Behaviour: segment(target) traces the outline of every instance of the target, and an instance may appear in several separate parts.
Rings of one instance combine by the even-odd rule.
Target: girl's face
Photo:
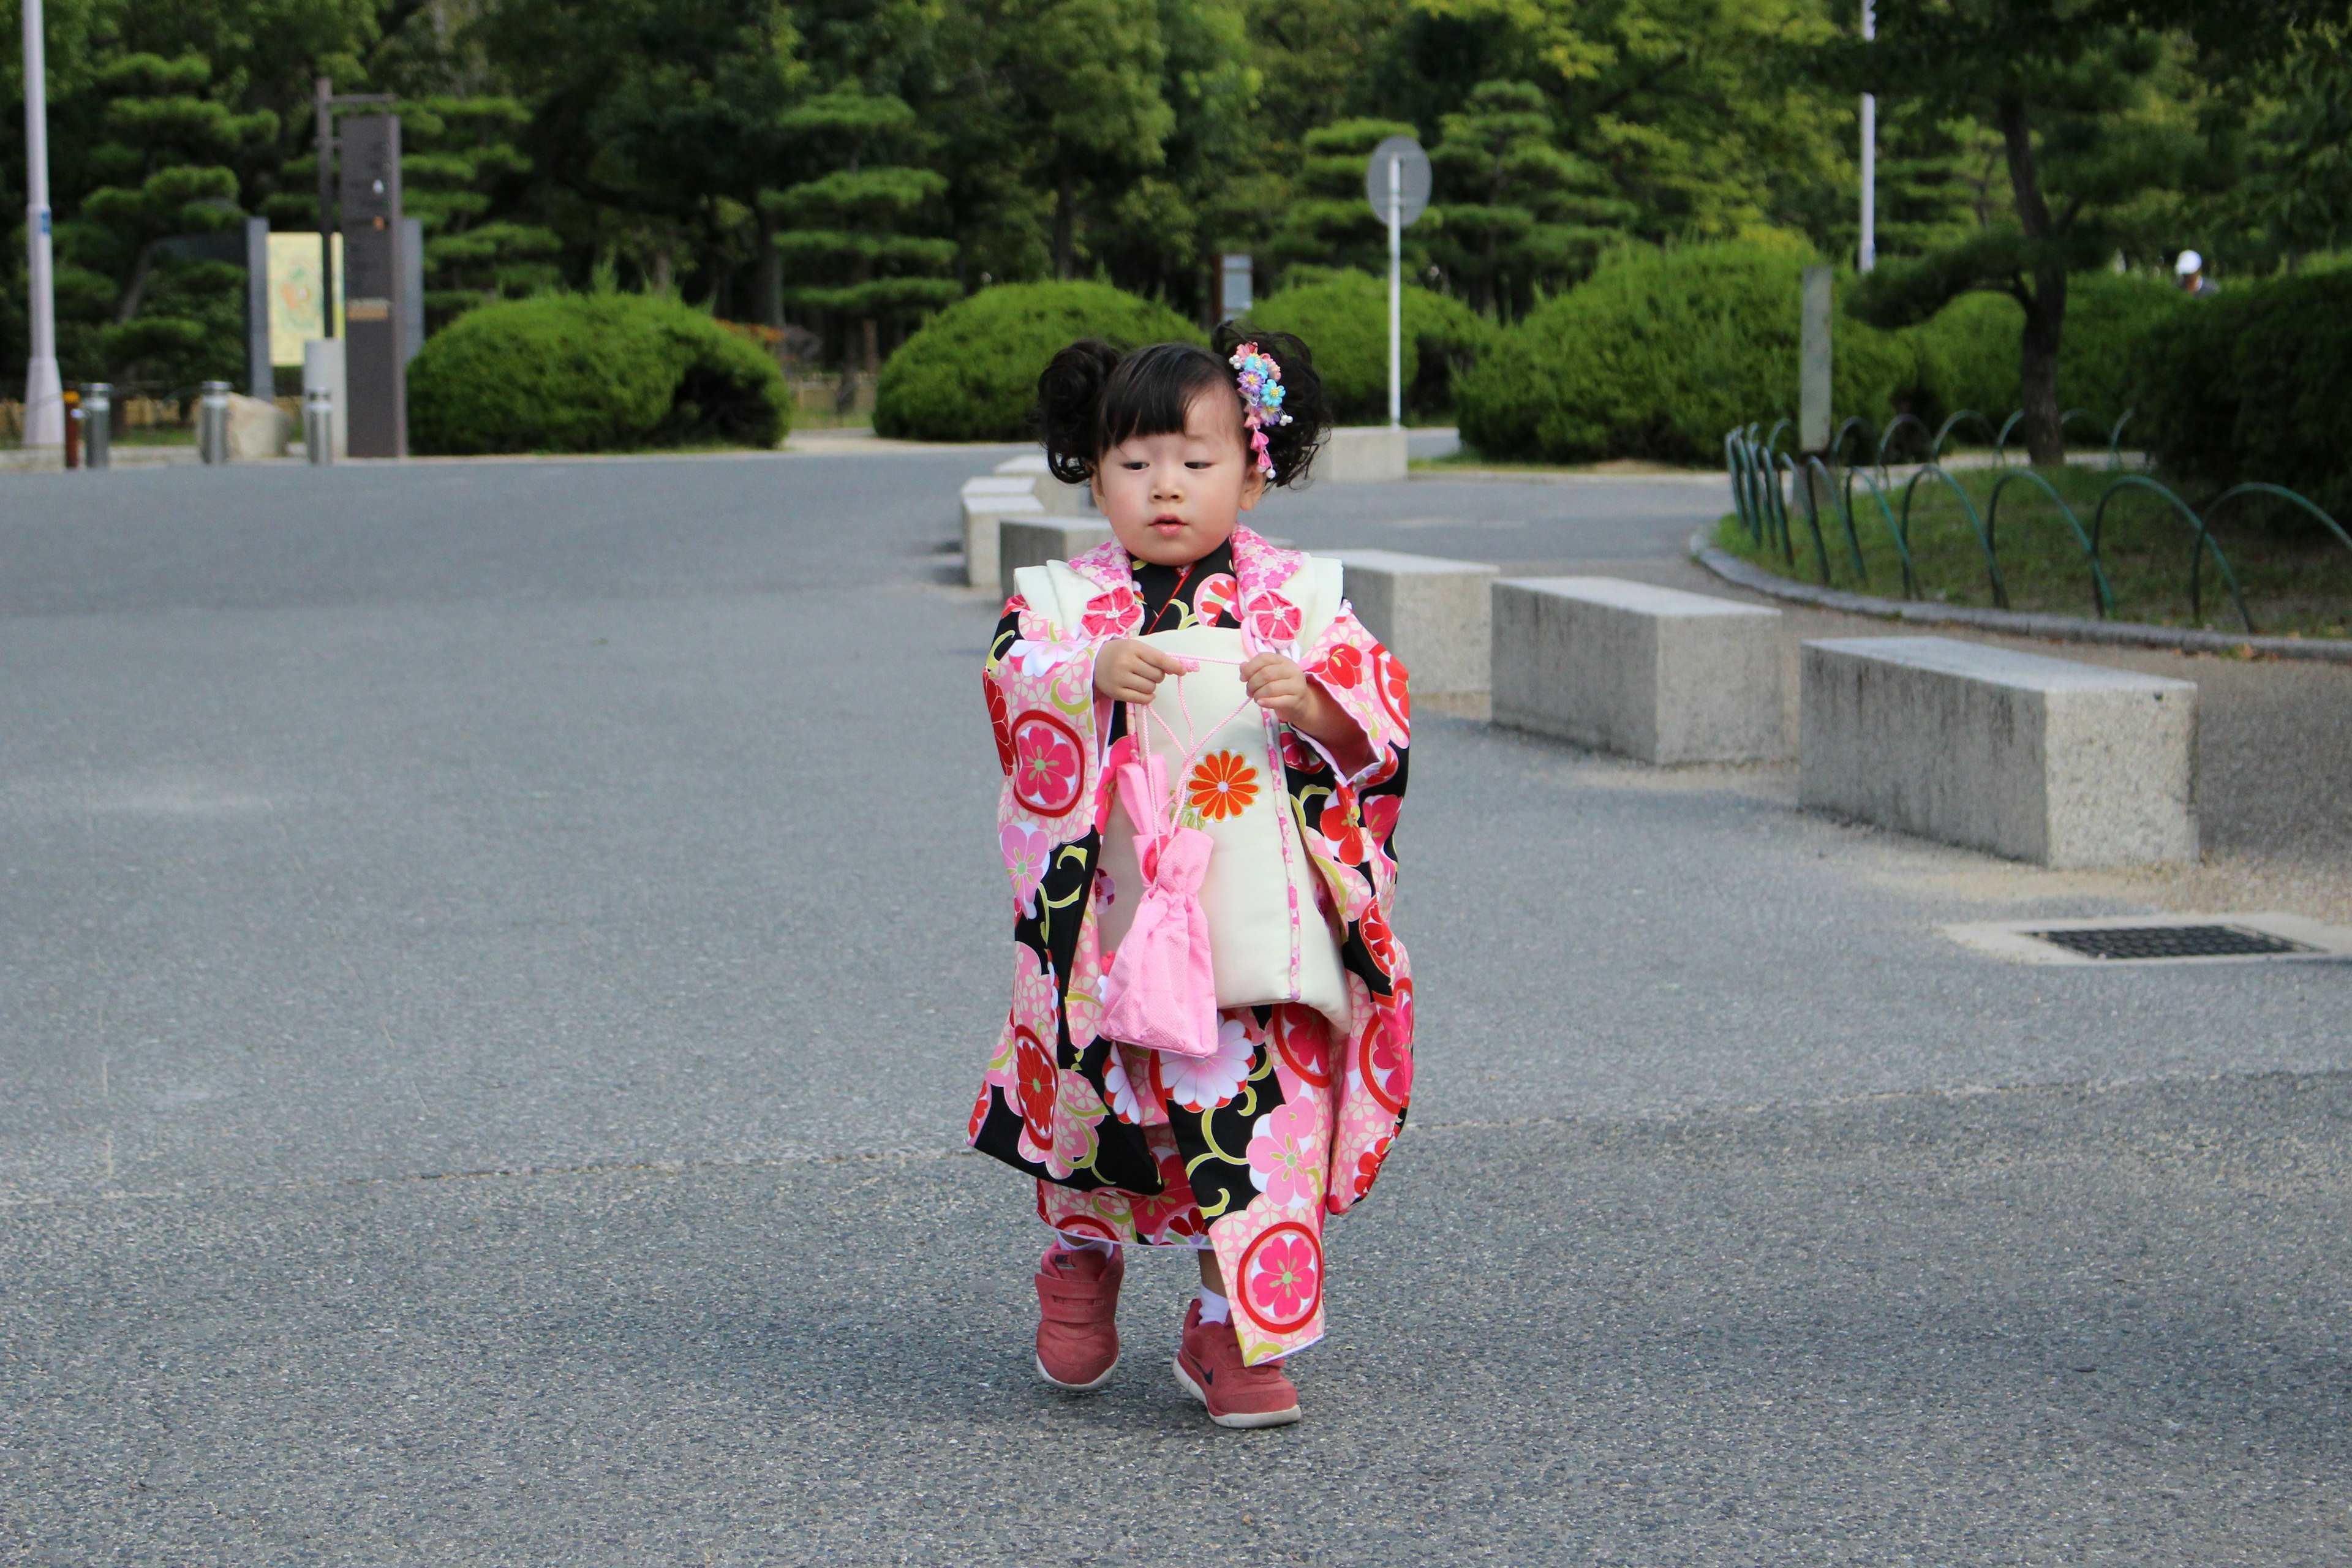
[[[1231,536],[1242,513],[1254,508],[1265,492],[1266,479],[1249,458],[1239,398],[1230,390],[1212,386],[1192,398],[1183,432],[1132,437],[1106,450],[1097,463],[1092,487],[1095,500],[1118,542],[1132,556],[1156,564],[1185,565],[1202,558]]]

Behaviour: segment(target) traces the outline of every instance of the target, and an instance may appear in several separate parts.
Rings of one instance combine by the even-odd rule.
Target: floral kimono
[[[1410,717],[1406,669],[1343,608],[1298,661],[1360,731],[1370,759],[1351,773],[1319,742],[1286,726],[1280,731],[1283,786],[1260,806],[1288,805],[1314,863],[1320,910],[1339,942],[1353,1022],[1343,1039],[1321,1013],[1296,1002],[1223,1010],[1216,1053],[1195,1059],[1127,1046],[1097,1035],[1108,956],[1097,947],[1098,915],[1107,900],[1139,897],[1100,872],[1099,854],[1113,804],[1112,769],[1133,753],[1126,707],[1097,696],[1094,658],[1110,640],[1195,626],[1249,627],[1261,644],[1287,644],[1301,629],[1301,608],[1282,592],[1304,561],[1243,529],[1211,556],[1182,569],[1136,563],[1114,542],[1068,563],[1101,592],[1087,605],[1079,640],[1056,642],[1047,619],[1016,595],[1006,605],[982,679],[1005,783],[998,819],[1015,917],[1013,1004],[971,1118],[972,1145],[1036,1177],[1040,1216],[1072,1239],[1213,1247],[1221,1264],[1244,1360],[1252,1365],[1311,1344],[1324,1333],[1322,1216],[1345,1213],[1366,1194],[1404,1120],[1412,1077],[1412,987],[1406,951],[1390,929],[1395,867],[1391,838],[1406,783]],[[1205,757],[1182,783],[1184,805],[1206,817],[1248,810],[1269,792],[1234,752]]]

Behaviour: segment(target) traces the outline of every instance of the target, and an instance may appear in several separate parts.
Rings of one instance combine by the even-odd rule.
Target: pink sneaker
[[[1065,1250],[1057,1245],[1045,1253],[1034,1279],[1040,1304],[1040,1320],[1036,1334],[1037,1367],[1045,1380],[1061,1388],[1080,1392],[1097,1389],[1108,1380],[1119,1356],[1115,1311],[1124,1272],[1123,1251]]]
[[[1248,1429],[1276,1426],[1299,1421],[1302,1414],[1296,1387],[1282,1372],[1279,1360],[1244,1367],[1235,1331],[1229,1321],[1204,1325],[1200,1321],[1200,1303],[1196,1298],[1188,1307],[1174,1372],[1181,1387],[1204,1404],[1213,1421],[1223,1427]]]

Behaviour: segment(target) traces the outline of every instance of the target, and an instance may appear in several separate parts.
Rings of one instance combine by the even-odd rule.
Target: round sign
[[[1432,187],[1432,173],[1428,156],[1417,140],[1410,136],[1392,136],[1381,142],[1370,154],[1366,175],[1366,195],[1375,215],[1384,225],[1390,217],[1391,164],[1396,168],[1400,226],[1411,226],[1426,209]]]

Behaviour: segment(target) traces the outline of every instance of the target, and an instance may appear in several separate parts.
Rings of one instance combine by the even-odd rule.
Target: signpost
[[[1389,360],[1389,416],[1391,427],[1402,426],[1402,283],[1401,242],[1402,230],[1418,220],[1426,208],[1432,186],[1431,164],[1423,149],[1412,136],[1397,136],[1385,139],[1372,152],[1367,168],[1366,195],[1375,215],[1387,224],[1390,264]]]

